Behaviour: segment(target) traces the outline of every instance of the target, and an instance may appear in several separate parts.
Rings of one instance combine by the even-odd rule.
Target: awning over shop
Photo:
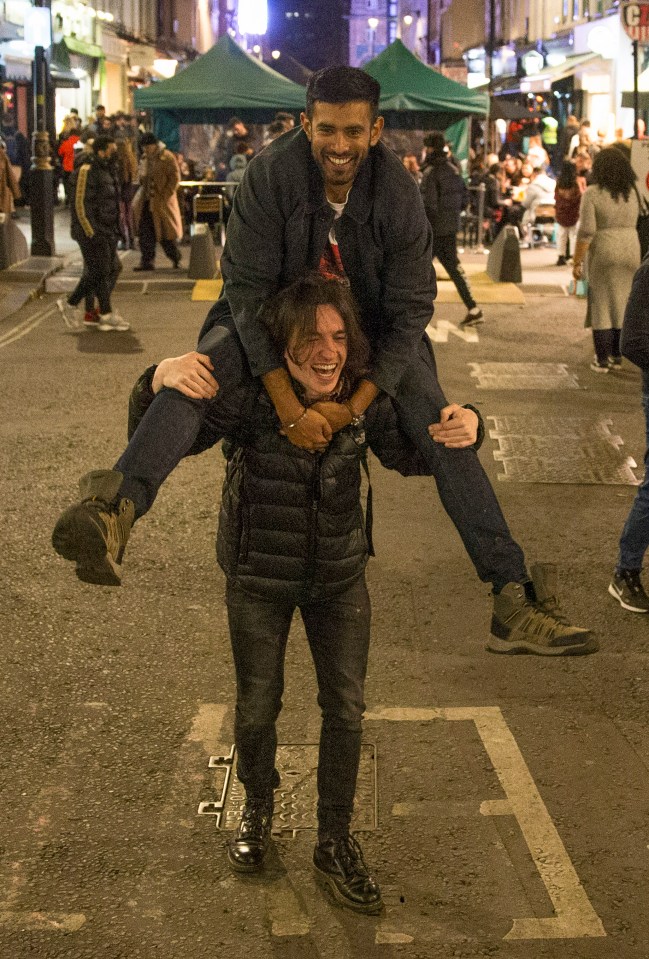
[[[396,40],[380,54],[362,68],[381,84],[380,110],[389,126],[445,129],[458,120],[471,115],[486,117],[490,109],[488,94],[473,90],[444,76],[421,61],[400,40]]]
[[[577,70],[590,65],[601,59],[599,54],[591,52],[566,58],[564,63],[554,66],[547,66],[537,74],[520,77],[507,77],[495,78],[491,84],[491,89],[494,96],[522,93],[542,93],[548,91],[553,84],[567,77],[574,75]]]
[[[62,42],[70,53],[97,59],[102,59],[104,56],[104,52],[101,46],[89,43],[69,36],[64,36]]]

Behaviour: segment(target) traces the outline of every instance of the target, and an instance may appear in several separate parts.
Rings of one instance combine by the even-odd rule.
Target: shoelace
[[[365,877],[369,876],[369,871],[364,859],[360,845],[354,836],[350,835],[335,841],[335,858],[338,859],[343,867],[345,874],[354,870]],[[359,863],[362,869],[358,868]]]
[[[268,805],[262,800],[258,801],[250,800],[245,804],[241,820],[240,829],[243,834],[257,838],[261,838],[263,831],[269,820],[269,812]]]

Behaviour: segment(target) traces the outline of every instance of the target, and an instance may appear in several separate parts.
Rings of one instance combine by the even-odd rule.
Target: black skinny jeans
[[[317,777],[318,797],[318,829],[320,837],[347,835],[352,815],[361,750],[362,718],[365,709],[364,690],[369,645],[371,612],[365,577],[361,576],[349,589],[333,598],[317,602],[272,601],[247,593],[234,582],[229,582],[225,591],[237,686],[237,697],[234,732],[237,755],[237,775],[249,797],[265,798],[280,784],[275,765],[277,743],[276,721],[282,708],[285,653],[289,631],[295,608],[300,609],[315,667],[318,686],[318,702],[322,715]]]
[[[153,265],[156,254],[156,236],[153,218],[148,200],[143,203],[139,224],[139,235],[141,259],[142,263],[148,265]],[[181,257],[175,240],[160,239],[160,244],[167,257],[174,263],[178,263]]]
[[[433,244],[433,258],[437,258],[448,273],[456,288],[465,306],[470,310],[477,306],[472,294],[464,271],[459,259],[457,249],[457,239],[455,234],[446,234],[442,235],[434,235]]]
[[[83,273],[77,285],[68,298],[68,303],[75,307],[85,298],[87,307],[96,295],[101,315],[112,312],[111,296],[122,268],[117,252],[117,237],[96,236],[78,241],[83,259]]]

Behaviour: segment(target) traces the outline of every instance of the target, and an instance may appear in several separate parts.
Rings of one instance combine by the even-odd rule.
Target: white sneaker
[[[112,313],[102,314],[99,315],[99,324],[98,329],[103,332],[112,331],[126,331],[130,329],[130,324],[114,310]]]
[[[59,298],[56,303],[58,309],[65,325],[70,330],[80,330],[83,326],[83,322],[84,314],[80,308],[70,305],[65,298]]]

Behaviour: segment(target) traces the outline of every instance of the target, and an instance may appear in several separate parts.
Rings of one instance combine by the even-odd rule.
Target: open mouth
[[[336,375],[338,368],[337,362],[332,364],[328,364],[312,365],[311,368],[318,378],[328,380],[332,379]]]
[[[352,157],[344,157],[344,158],[327,155],[326,158],[330,163],[336,167],[344,167],[352,162]]]

